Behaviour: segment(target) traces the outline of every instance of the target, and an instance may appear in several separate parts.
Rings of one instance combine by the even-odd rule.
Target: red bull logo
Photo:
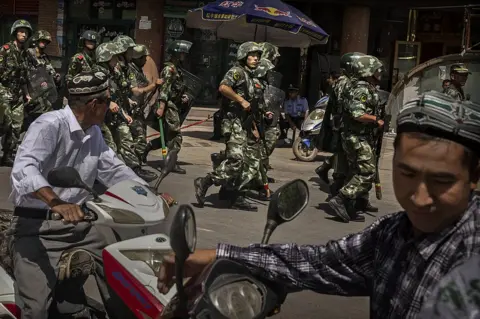
[[[291,15],[290,11],[284,11],[271,7],[262,7],[255,5],[254,11],[260,11],[272,16],[280,16],[291,17]]]

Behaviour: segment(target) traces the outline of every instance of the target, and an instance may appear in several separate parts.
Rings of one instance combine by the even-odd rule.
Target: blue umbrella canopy
[[[267,41],[277,46],[306,48],[311,45],[324,44],[328,41],[328,35],[325,31],[299,10],[279,0],[260,0],[228,1],[218,0],[203,7],[191,10],[187,14],[187,26],[192,28],[216,30],[217,37],[235,40],[239,42],[246,41],[255,41],[260,42]]]

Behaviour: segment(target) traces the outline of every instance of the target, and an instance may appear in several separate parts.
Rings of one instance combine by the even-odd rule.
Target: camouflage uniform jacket
[[[27,70],[31,69],[35,69],[41,65],[45,65],[46,69],[51,76],[54,80],[57,87],[60,86],[60,77],[54,68],[48,56],[44,53],[37,54],[36,48],[30,48],[26,50],[26,62]]]
[[[183,77],[181,72],[174,64],[170,62],[166,62],[164,67],[160,74],[159,78],[164,79],[164,83],[159,90],[159,94],[158,99],[166,103],[170,101],[175,105],[179,103],[184,91]]]
[[[112,82],[113,80],[113,84],[111,87],[112,100],[127,111],[130,111],[130,107],[128,98],[129,98],[131,91],[131,84],[127,78],[126,74],[124,73],[120,64],[117,64],[114,69],[110,73]]]
[[[69,65],[66,77],[66,81],[70,81],[74,78],[73,77],[82,72],[90,72],[94,69],[95,65],[95,61],[94,60],[89,54],[85,53],[76,53],[71,59],[71,61]]]
[[[149,82],[147,78],[143,72],[143,70],[133,63],[130,63],[127,72],[127,76],[130,83],[130,87],[133,88],[137,88],[135,87],[141,88],[145,87],[149,85]],[[132,96],[132,99],[138,103],[138,107],[141,109],[145,102],[146,94],[142,94],[139,96]]]
[[[463,90],[456,87],[455,84],[451,83],[444,89],[443,93],[452,97],[460,101],[464,101],[465,100],[465,96]]]
[[[4,45],[0,49],[0,84],[9,89],[13,97],[17,100],[22,96],[22,86],[26,84],[26,80],[27,76],[26,67],[21,51],[16,45],[14,41],[13,41]]]
[[[347,76],[343,75],[338,78],[338,80],[333,84],[332,94],[329,98],[329,103],[332,103],[332,110],[331,117],[333,122],[332,129],[339,130],[342,125],[340,124],[343,123],[341,119],[345,105],[345,99],[346,93],[350,91],[351,85],[351,80]]]
[[[360,117],[366,114],[371,115],[376,115],[379,99],[375,87],[367,82],[360,80],[356,81],[352,81],[350,89],[343,95],[345,99],[342,104],[344,105],[343,116],[344,131],[351,135],[370,137],[375,127],[374,125],[363,123],[356,120],[356,118]]]
[[[237,65],[228,70],[224,77],[220,83],[220,85],[225,85],[232,88],[234,92],[246,100],[251,101],[255,96],[255,86],[252,73],[244,67]],[[226,112],[231,112],[238,115],[243,109],[240,104],[234,101],[225,98],[222,106]]]

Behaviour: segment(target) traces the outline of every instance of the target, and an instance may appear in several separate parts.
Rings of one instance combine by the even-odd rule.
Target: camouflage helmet
[[[280,55],[278,47],[268,42],[262,42],[264,43],[260,43],[260,47],[261,47],[263,52],[262,57],[263,58],[270,60],[272,62],[276,59],[280,57],[282,55]]]
[[[111,41],[100,44],[97,48],[95,52],[96,60],[99,63],[107,62],[111,60],[115,55],[122,53],[121,51],[121,47],[116,43],[112,41]]]
[[[365,55],[359,57],[352,62],[353,68],[353,75],[360,78],[366,78],[374,75],[378,71],[383,71],[383,65],[381,61],[376,57],[369,55]]]
[[[170,43],[167,48],[167,53],[171,54],[186,53],[188,54],[193,43],[185,40],[177,40]]]
[[[237,53],[237,61],[240,61],[246,58],[249,54],[249,53],[258,52],[263,53],[262,47],[257,43],[256,42],[248,41],[250,42],[245,42],[241,44],[238,48]]]
[[[133,53],[132,58],[134,59],[138,59],[144,56],[150,55],[149,54],[148,48],[144,45],[136,45],[133,49]]]
[[[95,31],[91,30],[88,30],[84,31],[79,40],[79,44],[78,45],[82,50],[85,44],[85,41],[89,41],[97,43],[101,42],[99,34]]]
[[[352,63],[360,57],[365,56],[365,54],[358,52],[351,52],[344,54],[340,59],[340,68],[346,76],[350,77],[354,74],[354,70],[355,70]]]
[[[31,39],[31,40],[33,43],[37,43],[41,40],[47,41],[49,44],[52,40],[52,38],[49,32],[44,30],[39,30],[35,32]]]
[[[463,74],[471,74],[468,69],[464,64],[452,64],[450,68],[450,73]]]
[[[16,20],[12,25],[10,33],[13,37],[14,36],[18,28],[25,28],[29,30],[30,34],[33,32],[33,29],[28,21],[22,19],[20,20]]]
[[[117,35],[113,40],[113,42],[117,43],[121,49],[123,54],[125,52],[130,48],[134,48],[136,45],[136,44],[132,38],[128,36],[124,35]]]

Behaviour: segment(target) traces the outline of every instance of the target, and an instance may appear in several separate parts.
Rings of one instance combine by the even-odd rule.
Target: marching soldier
[[[7,89],[10,94],[11,98],[9,106],[5,112],[5,119],[3,151],[3,156],[1,162],[1,166],[12,166],[20,137],[24,119],[24,114],[23,99],[25,98],[27,102],[31,99],[27,92],[26,86],[27,72],[25,62],[22,55],[26,41],[33,31],[29,22],[25,20],[18,20],[13,23],[10,33],[12,41],[4,45],[0,49],[0,83]]]
[[[100,41],[100,37],[97,32],[90,30],[86,30],[82,35],[79,40],[78,45],[80,52],[76,53],[71,59],[66,76],[67,82],[72,80],[74,76],[80,73],[85,72],[91,72],[94,67],[96,62],[95,55],[95,51],[97,46]]]
[[[465,85],[469,74],[471,74],[468,69],[462,64],[453,64],[450,68],[450,75],[451,79],[448,85],[443,92],[444,93],[460,101],[466,100],[466,97],[463,88]]]
[[[52,96],[55,100],[57,96],[57,90],[61,84],[61,79],[60,74],[57,73],[52,65],[50,60],[44,51],[51,41],[51,37],[50,33],[44,30],[39,30],[29,39],[30,47],[25,52],[25,60],[28,72],[35,72],[42,67],[44,67],[48,74],[46,75],[51,77],[52,86],[54,85],[46,95],[38,98],[34,103],[30,105],[24,110],[26,117],[23,130],[26,131],[31,123],[43,113],[53,110],[52,103],[47,96]]]
[[[128,74],[128,79],[129,79],[133,96],[132,99],[138,104],[133,109],[133,121],[130,126],[134,142],[134,149],[135,153],[143,163],[147,161],[145,156],[147,143],[146,134],[146,120],[144,114],[144,110],[150,99],[147,95],[151,95],[156,88],[164,82],[161,78],[157,79],[156,82],[150,83],[143,71],[143,67],[149,54],[147,47],[143,45],[136,45],[133,49],[132,60],[129,65]]]
[[[189,102],[188,96],[184,93],[185,89],[181,70],[179,68],[189,53],[192,43],[184,40],[179,40],[171,42],[167,49],[167,53],[171,55],[170,60],[166,63],[159,77],[165,81],[159,91],[159,105],[156,111],[157,117],[165,119],[164,123],[166,130],[165,142],[169,151],[172,150],[180,151],[182,142],[180,114],[182,105]],[[146,153],[153,149],[159,149],[161,146],[158,138],[148,143]],[[186,171],[177,164],[176,164],[174,172],[181,174],[186,174]]]
[[[365,221],[364,216],[357,214],[357,207],[366,207],[369,203],[368,196],[374,180],[376,164],[373,148],[373,130],[377,127],[383,127],[384,122],[376,116],[379,101],[376,86],[380,82],[383,65],[376,57],[367,55],[358,58],[353,62],[356,73],[356,79],[352,82],[351,87],[345,98],[342,120],[344,125],[341,131],[342,146],[348,160],[349,168],[349,182],[339,190],[338,194],[331,199],[328,204],[339,218],[346,222],[351,221]]]
[[[224,96],[222,106],[225,115],[222,124],[222,132],[225,138],[226,148],[225,153],[226,159],[211,173],[204,177],[197,178],[194,182],[196,198],[200,207],[204,205],[206,192],[211,185],[222,186],[228,189],[228,194],[231,208],[256,212],[257,208],[246,201],[243,195],[238,190],[243,177],[245,177],[245,166],[249,167],[259,167],[257,163],[243,163],[251,159],[244,156],[248,138],[246,137],[254,130],[243,128],[243,122],[251,109],[250,103],[255,97],[255,87],[253,71],[257,68],[262,52],[262,48],[257,44],[253,42],[246,42],[239,46],[237,53],[237,64],[226,73],[220,84],[219,91]],[[258,175],[258,168],[256,172]]]
[[[155,173],[142,169],[141,164],[134,152],[134,148],[133,139],[128,125],[132,123],[133,119],[128,114],[122,107],[128,99],[130,85],[124,75],[120,68],[117,55],[124,54],[123,49],[113,42],[107,42],[98,46],[96,50],[96,58],[99,65],[103,70],[109,74],[111,83],[111,92],[113,104],[111,104],[110,111],[107,115],[106,122],[113,135],[118,151],[126,165],[130,167],[140,177],[149,183],[158,177]]]

